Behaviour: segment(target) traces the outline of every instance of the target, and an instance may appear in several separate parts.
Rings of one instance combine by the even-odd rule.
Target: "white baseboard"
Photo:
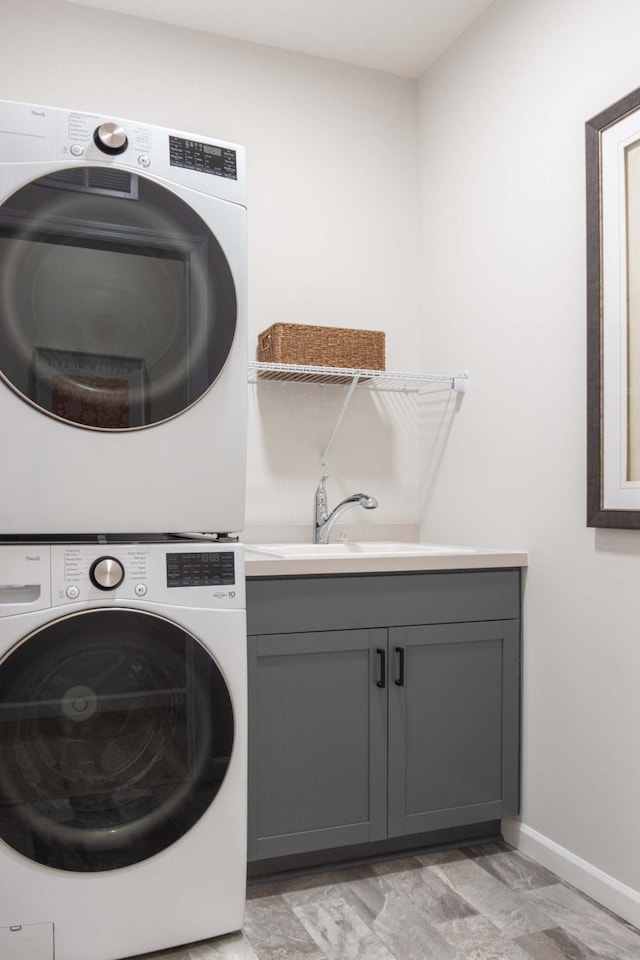
[[[640,892],[627,886],[528,826],[515,819],[502,820],[502,831],[505,840],[514,847],[546,867],[562,879],[640,929]]]

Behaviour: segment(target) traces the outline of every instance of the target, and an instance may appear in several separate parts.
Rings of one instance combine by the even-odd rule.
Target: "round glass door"
[[[145,860],[177,841],[197,822],[215,798],[228,769],[234,738],[233,710],[227,686],[214,660],[194,637],[163,617],[133,610],[103,609],[79,613],[53,622],[31,634],[0,663],[0,838],[33,861],[55,868],[74,871],[106,871]]]
[[[175,417],[201,398],[213,384],[228,357],[235,333],[237,304],[232,272],[220,244],[203,219],[175,193],[145,177],[114,168],[76,167],[41,177],[16,191],[0,208],[0,375],[20,396],[52,416],[81,428],[116,431],[148,427]]]

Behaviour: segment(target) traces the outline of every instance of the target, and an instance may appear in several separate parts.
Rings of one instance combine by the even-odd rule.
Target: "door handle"
[[[377,686],[380,688],[386,688],[386,650],[383,648],[377,648],[376,652],[380,658],[380,677],[377,681]]]
[[[405,685],[405,648],[397,646],[395,649],[396,654],[398,654],[398,666],[399,668],[398,675],[395,680],[395,684],[401,687]]]

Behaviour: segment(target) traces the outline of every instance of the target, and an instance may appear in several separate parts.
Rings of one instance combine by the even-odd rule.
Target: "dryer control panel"
[[[60,161],[62,166],[69,168],[86,163],[127,168],[140,174],[148,174],[235,203],[246,205],[244,148],[239,145],[201,135],[107,115],[95,114],[21,102],[0,101],[0,162]]]

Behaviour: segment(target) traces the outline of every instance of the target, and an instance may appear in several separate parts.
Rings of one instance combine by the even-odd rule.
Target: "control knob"
[[[110,155],[117,155],[122,153],[127,149],[128,143],[128,139],[125,130],[118,124],[114,122],[105,122],[95,129],[93,138],[97,147],[103,152]]]
[[[97,559],[91,566],[89,573],[91,581],[96,587],[102,590],[108,591],[116,589],[122,583],[125,573],[122,563],[114,557],[106,556]]]

